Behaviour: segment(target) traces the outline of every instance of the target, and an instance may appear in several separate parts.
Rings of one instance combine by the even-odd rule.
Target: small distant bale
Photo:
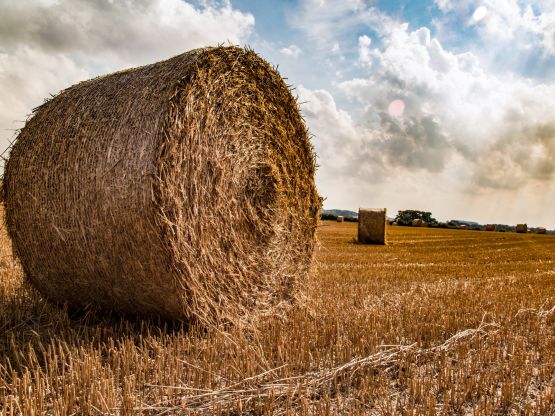
[[[467,230],[469,229],[468,225],[464,224],[463,224],[459,226],[459,229],[462,230]]]
[[[421,226],[422,227],[428,227],[429,225],[426,221],[422,221]]]
[[[358,218],[358,243],[375,244],[385,244],[386,242],[385,238],[386,220],[386,209],[384,208],[373,209],[365,208],[360,208]]]
[[[398,224],[395,220],[394,223],[393,221],[391,225],[394,226],[398,226]]]
[[[539,234],[546,234],[546,228],[542,227],[538,227],[540,228],[537,228],[536,233]]]
[[[337,216],[337,222],[344,222],[345,219],[344,216]]]
[[[415,227],[422,227],[424,222],[422,219],[413,219],[412,222],[412,226]]]
[[[485,229],[485,231],[495,231],[496,229],[496,224],[486,224]]]
[[[527,224],[517,224],[516,227],[516,233],[527,233]]]

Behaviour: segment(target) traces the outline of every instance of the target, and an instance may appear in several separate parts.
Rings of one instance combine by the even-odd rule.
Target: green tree
[[[430,225],[434,225],[439,222],[434,218],[432,216],[431,212],[428,212],[416,210],[400,210],[394,220],[400,225],[411,225],[414,219],[420,219],[426,222]]]

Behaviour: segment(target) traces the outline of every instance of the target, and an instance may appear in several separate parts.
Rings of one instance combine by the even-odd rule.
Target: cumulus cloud
[[[182,0],[140,0],[136,1],[84,0],[21,0],[3,3],[0,18],[0,116],[0,147],[5,148],[15,129],[21,128],[26,117],[43,99],[76,82],[104,73],[128,67],[154,62],[194,48],[228,42],[238,44],[245,42],[254,27],[254,16],[234,9],[229,1],[206,1],[197,6]]]
[[[316,126],[316,140],[327,144],[317,144],[334,169],[334,174],[346,176],[358,175],[362,181],[365,175],[384,176],[404,171],[440,174],[449,170],[456,159],[466,167],[456,174],[467,187],[513,189],[531,181],[551,181],[555,174],[555,138],[553,134],[555,123],[555,84],[536,84],[526,80],[500,76],[485,71],[472,53],[454,53],[444,49],[426,27],[410,32],[407,25],[398,25],[390,34],[382,39],[383,47],[368,50],[367,57],[372,66],[365,77],[352,78],[337,85],[337,95],[345,97],[362,110],[356,119],[337,107],[332,95],[325,91],[314,94],[306,90],[301,91],[301,98],[311,103],[307,115],[308,124]],[[329,148],[342,148],[342,158],[347,154],[352,163],[336,160]],[[404,103],[404,111],[397,114],[391,114],[391,103],[398,101]]]
[[[280,48],[280,52],[285,55],[293,57],[298,57],[302,52],[301,48],[300,48],[296,45],[293,44],[289,46],[281,49]]]
[[[179,53],[190,48],[223,42],[240,43],[251,30],[254,24],[254,16],[233,9],[230,2],[208,2],[201,8],[181,0],[126,0],[120,1],[98,0],[59,0],[48,2],[32,0],[3,3],[0,32],[3,48],[24,45],[52,53],[75,53],[99,59],[110,59],[111,63],[130,65],[146,63]]]
[[[0,124],[2,128],[0,136],[4,141],[0,141],[0,147],[4,149],[8,139],[12,137],[17,129],[21,128],[24,121],[34,107],[42,103],[45,98],[49,97],[49,93],[59,91],[62,87],[90,77],[90,73],[85,69],[80,67],[70,59],[63,55],[47,53],[39,50],[26,47],[22,47],[14,53],[8,53],[0,52],[0,88],[3,92],[0,96]]]
[[[396,25],[396,21],[364,0],[300,0],[297,9],[289,15],[289,23],[295,28],[305,33],[314,44],[329,51],[329,45],[334,43],[339,39],[351,37],[354,28],[358,26],[377,28],[381,33],[388,33],[391,26]]]
[[[435,0],[436,6],[447,15],[453,14],[459,18],[467,21],[468,25],[474,27],[482,37],[490,43],[511,43],[514,48],[532,48],[540,45],[546,53],[555,54],[555,2],[551,0],[533,1],[523,5],[517,0]]]
[[[316,151],[320,160],[325,161],[326,165],[322,172],[323,176],[332,177],[358,176],[370,172],[375,175],[377,169],[381,164],[381,160],[373,155],[366,154],[367,145],[372,141],[372,132],[355,122],[347,111],[339,109],[332,95],[324,89],[310,90],[301,85],[298,89],[299,99],[302,103],[303,114],[306,119],[315,138]]]
[[[371,63],[372,58],[371,57],[371,38],[366,35],[361,35],[358,39],[359,63],[363,66],[369,67]]]

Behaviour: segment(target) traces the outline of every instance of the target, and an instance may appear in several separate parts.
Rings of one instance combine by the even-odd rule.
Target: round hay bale
[[[516,233],[527,233],[528,229],[527,228],[527,224],[517,224],[515,228]]]
[[[339,222],[344,222],[344,216],[339,215],[338,217],[337,215],[336,221]]]
[[[28,279],[47,299],[77,307],[92,303],[117,311],[211,324],[249,320],[293,299],[311,264],[320,201],[314,184],[315,158],[297,103],[279,74],[252,51],[234,47],[198,49],[155,64],[119,72],[74,85],[39,107],[18,136],[5,170],[4,183],[7,228]]]
[[[386,208],[379,208],[375,209],[369,208],[359,208],[358,217],[358,242],[365,244],[379,244],[386,245],[386,223],[387,219],[386,212]]]
[[[538,235],[539,234],[546,234],[546,228],[542,227],[538,227],[536,231]]]
[[[414,227],[422,227],[424,222],[422,219],[413,219],[411,225]]]

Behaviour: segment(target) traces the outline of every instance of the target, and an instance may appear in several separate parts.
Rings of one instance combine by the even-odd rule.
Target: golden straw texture
[[[320,204],[314,182],[315,158],[297,103],[279,74],[252,51],[234,47],[218,47],[194,50],[165,61],[104,76],[72,86],[37,109],[19,135],[5,168],[4,191],[8,230],[29,281],[48,299],[78,307],[91,303],[114,310],[210,324],[247,321],[293,300],[310,267]]]
[[[386,227],[386,209],[376,209],[360,208],[358,216],[358,240],[360,243],[375,244],[386,244],[386,239],[385,233]]]

